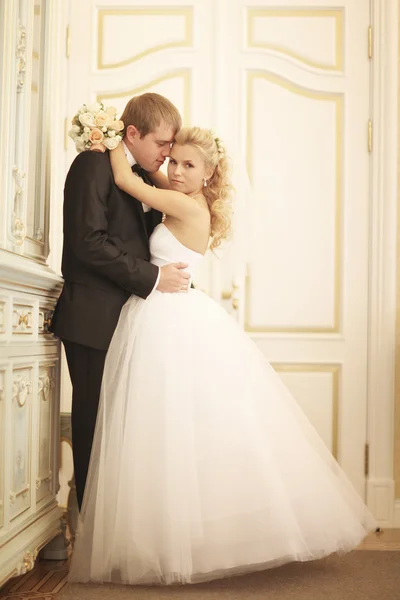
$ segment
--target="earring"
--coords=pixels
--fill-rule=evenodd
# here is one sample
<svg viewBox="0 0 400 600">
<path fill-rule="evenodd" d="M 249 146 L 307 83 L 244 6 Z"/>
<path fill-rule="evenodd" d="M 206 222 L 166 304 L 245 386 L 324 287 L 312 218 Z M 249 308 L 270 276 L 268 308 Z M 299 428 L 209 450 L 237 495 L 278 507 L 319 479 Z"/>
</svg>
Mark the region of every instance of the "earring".
<svg viewBox="0 0 400 600">
<path fill-rule="evenodd" d="M 204 179 L 204 187 L 207 187 L 207 181 L 208 180 Z"/>
</svg>

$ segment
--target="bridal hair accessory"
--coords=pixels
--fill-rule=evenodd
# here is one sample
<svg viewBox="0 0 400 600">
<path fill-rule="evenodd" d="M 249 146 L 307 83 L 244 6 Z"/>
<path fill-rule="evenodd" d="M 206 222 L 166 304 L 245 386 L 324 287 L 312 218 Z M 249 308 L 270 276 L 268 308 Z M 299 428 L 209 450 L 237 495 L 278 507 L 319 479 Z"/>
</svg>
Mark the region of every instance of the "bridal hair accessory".
<svg viewBox="0 0 400 600">
<path fill-rule="evenodd" d="M 215 131 L 214 130 L 210 130 L 210 132 L 216 144 L 219 156 L 219 158 L 220 158 L 224 157 L 225 153 L 225 149 L 223 144 L 220 138 L 217 136 Z"/>
<path fill-rule="evenodd" d="M 122 121 L 116 119 L 116 109 L 113 107 L 106 107 L 101 103 L 96 102 L 90 105 L 84 104 L 75 115 L 72 120 L 72 127 L 68 134 L 74 142 L 78 153 L 87 150 L 94 150 L 103 152 L 107 149 L 110 150 L 115 149 L 122 140 L 124 125 Z"/>
</svg>

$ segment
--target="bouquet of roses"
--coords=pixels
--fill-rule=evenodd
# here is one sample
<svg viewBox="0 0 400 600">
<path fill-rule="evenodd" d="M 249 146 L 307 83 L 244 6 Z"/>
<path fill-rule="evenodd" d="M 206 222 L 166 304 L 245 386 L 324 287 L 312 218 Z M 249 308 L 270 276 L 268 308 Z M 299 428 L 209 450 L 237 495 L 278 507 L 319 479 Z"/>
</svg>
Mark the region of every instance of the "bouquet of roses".
<svg viewBox="0 0 400 600">
<path fill-rule="evenodd" d="M 101 103 L 97 102 L 91 105 L 84 104 L 75 115 L 72 120 L 72 127 L 68 134 L 74 142 L 78 153 L 87 150 L 96 150 L 104 152 L 107 149 L 111 150 L 117 147 L 122 140 L 124 125 L 122 121 L 116 119 L 116 109 L 113 107 L 106 107 Z"/>
</svg>

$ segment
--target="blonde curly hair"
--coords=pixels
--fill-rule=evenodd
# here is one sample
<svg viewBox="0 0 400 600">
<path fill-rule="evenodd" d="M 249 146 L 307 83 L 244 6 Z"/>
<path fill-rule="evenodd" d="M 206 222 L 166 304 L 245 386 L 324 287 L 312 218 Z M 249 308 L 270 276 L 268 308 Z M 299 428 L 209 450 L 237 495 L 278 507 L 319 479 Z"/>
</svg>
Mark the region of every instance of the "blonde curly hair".
<svg viewBox="0 0 400 600">
<path fill-rule="evenodd" d="M 231 195 L 232 187 L 229 181 L 229 167 L 227 159 L 220 140 L 210 130 L 197 127 L 184 127 L 177 132 L 174 141 L 180 145 L 192 145 L 199 151 L 205 163 L 206 168 L 212 169 L 212 175 L 207 181 L 207 186 L 202 188 L 202 192 L 207 202 L 210 213 L 211 221 L 210 235 L 212 239 L 210 248 L 214 249 L 218 247 L 224 239 L 228 237 L 231 227 L 231 215 L 232 211 L 230 194 Z"/>
</svg>

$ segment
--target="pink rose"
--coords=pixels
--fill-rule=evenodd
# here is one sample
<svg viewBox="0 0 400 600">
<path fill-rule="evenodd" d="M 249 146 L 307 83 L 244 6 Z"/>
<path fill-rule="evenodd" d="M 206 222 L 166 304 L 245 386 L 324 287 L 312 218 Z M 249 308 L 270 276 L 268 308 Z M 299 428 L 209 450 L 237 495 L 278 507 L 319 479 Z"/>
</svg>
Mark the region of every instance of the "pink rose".
<svg viewBox="0 0 400 600">
<path fill-rule="evenodd" d="M 97 128 L 93 128 L 90 132 L 89 137 L 89 141 L 93 144 L 100 144 L 103 142 L 104 136 L 101 130 Z"/>
</svg>

